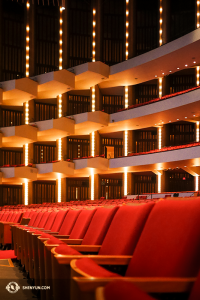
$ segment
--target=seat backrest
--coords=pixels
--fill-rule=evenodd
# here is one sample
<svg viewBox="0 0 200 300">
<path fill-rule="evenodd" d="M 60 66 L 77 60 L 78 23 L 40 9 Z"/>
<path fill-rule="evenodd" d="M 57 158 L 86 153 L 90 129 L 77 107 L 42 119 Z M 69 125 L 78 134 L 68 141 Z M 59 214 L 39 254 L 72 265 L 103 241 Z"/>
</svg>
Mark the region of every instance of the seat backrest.
<svg viewBox="0 0 200 300">
<path fill-rule="evenodd" d="M 69 238 L 72 239 L 83 239 L 88 228 L 92 218 L 96 210 L 96 209 L 89 210 L 83 209 L 80 213 L 72 230 Z"/>
<path fill-rule="evenodd" d="M 31 213 L 31 211 L 25 211 L 23 214 L 23 218 L 29 218 L 29 217 Z"/>
<path fill-rule="evenodd" d="M 43 211 L 39 211 L 36 219 L 34 225 L 34 227 L 38 227 L 39 224 L 44 214 L 44 212 Z"/>
<path fill-rule="evenodd" d="M 50 211 L 45 211 L 41 219 L 39 225 L 38 223 L 38 228 L 44 228 L 45 224 L 46 224 L 49 217 L 51 213 Z"/>
<path fill-rule="evenodd" d="M 66 216 L 65 217 L 65 218 L 60 228 L 59 233 L 61 235 L 70 235 L 70 234 L 75 223 L 79 215 L 82 210 L 72 210 L 70 209 Z"/>
<path fill-rule="evenodd" d="M 112 220 L 115 214 L 119 207 L 115 206 L 117 207 L 109 208 L 97 208 L 97 209 L 93 217 L 86 233 L 83 239 L 82 244 L 83 245 L 101 245 L 109 227 Z"/>
<path fill-rule="evenodd" d="M 148 277 L 191 277 L 196 276 L 199 269 L 200 263 L 200 200 L 182 200 L 175 201 L 167 200 L 158 202 L 154 207 L 147 221 L 127 270 L 127 276 Z"/>
<path fill-rule="evenodd" d="M 12 218 L 14 213 L 13 212 L 9 212 L 9 214 L 6 220 L 6 222 L 10 222 Z"/>
<path fill-rule="evenodd" d="M 1 211 L 0 214 L 0 221 L 1 221 L 4 215 L 5 211 Z"/>
<path fill-rule="evenodd" d="M 50 214 L 50 215 L 44 227 L 45 230 L 51 230 L 51 226 L 52 227 L 56 216 L 58 212 L 59 211 L 52 211 Z"/>
<path fill-rule="evenodd" d="M 132 255 L 133 252 L 140 236 L 148 216 L 152 209 L 154 205 L 153 203 L 147 203 L 149 204 L 144 204 L 136 206 L 121 206 L 116 213 L 111 223 L 100 250 L 99 253 L 101 255 Z"/>
<path fill-rule="evenodd" d="M 20 223 L 21 219 L 23 213 L 22 212 L 18 212 L 17 214 L 16 212 L 15 218 L 13 222 L 18 223 Z"/>
<path fill-rule="evenodd" d="M 58 212 L 56 216 L 52 227 L 51 226 L 51 231 L 54 232 L 59 232 L 61 226 L 65 217 L 68 212 L 68 210 L 62 210 L 58 211 Z"/>
<path fill-rule="evenodd" d="M 28 226 L 33 226 L 34 228 L 34 224 L 38 214 L 38 212 L 34 211 L 31 215 L 31 220 L 29 222 Z"/>
<path fill-rule="evenodd" d="M 16 214 L 18 213 L 14 212 L 11 217 L 9 221 L 10 222 L 14 222 L 15 218 L 16 218 Z"/>
</svg>

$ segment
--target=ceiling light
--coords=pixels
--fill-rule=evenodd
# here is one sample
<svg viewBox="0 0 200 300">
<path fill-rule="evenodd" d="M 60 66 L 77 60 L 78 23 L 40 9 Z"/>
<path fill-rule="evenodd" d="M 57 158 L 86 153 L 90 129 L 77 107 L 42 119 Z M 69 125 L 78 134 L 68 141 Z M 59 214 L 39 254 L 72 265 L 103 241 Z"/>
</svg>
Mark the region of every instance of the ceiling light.
<svg viewBox="0 0 200 300">
<path fill-rule="evenodd" d="M 187 119 L 187 117 L 184 118 Z"/>
<path fill-rule="evenodd" d="M 169 122 L 171 122 L 170 120 Z"/>
<path fill-rule="evenodd" d="M 154 76 L 157 77 L 157 75 Z"/>
<path fill-rule="evenodd" d="M 195 117 L 195 115 L 192 116 Z"/>
<path fill-rule="evenodd" d="M 177 67 L 178 70 L 181 68 Z"/>
<path fill-rule="evenodd" d="M 185 67 L 189 66 L 187 65 L 186 63 Z"/>
<path fill-rule="evenodd" d="M 192 62 L 195 64 L 196 62 L 197 61 Z"/>
<path fill-rule="evenodd" d="M 177 120 L 179 120 L 178 118 Z"/>
<path fill-rule="evenodd" d="M 164 73 L 161 74 L 164 75 Z"/>
<path fill-rule="evenodd" d="M 168 72 L 173 72 L 171 70 Z"/>
</svg>

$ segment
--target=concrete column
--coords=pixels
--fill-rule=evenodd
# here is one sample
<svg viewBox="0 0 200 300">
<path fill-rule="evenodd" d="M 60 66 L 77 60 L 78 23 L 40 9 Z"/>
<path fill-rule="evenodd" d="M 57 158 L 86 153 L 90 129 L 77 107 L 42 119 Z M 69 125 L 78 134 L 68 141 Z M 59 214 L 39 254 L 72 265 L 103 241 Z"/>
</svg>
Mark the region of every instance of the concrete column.
<svg viewBox="0 0 200 300">
<path fill-rule="evenodd" d="M 65 10 L 62 11 L 63 25 L 63 69 L 68 69 L 69 67 L 69 46 L 68 48 L 69 42 L 69 0 L 65 0 Z"/>
<path fill-rule="evenodd" d="M 129 59 L 135 57 L 137 52 L 137 48 L 136 33 L 137 26 L 136 9 L 136 0 L 129 0 Z"/>
<path fill-rule="evenodd" d="M 100 139 L 100 135 L 98 131 L 95 131 L 94 134 L 95 148 L 94 155 L 100 155 L 100 145 L 101 147 Z M 92 155 L 92 132 L 90 135 L 90 155 Z"/>
<path fill-rule="evenodd" d="M 100 178 L 98 174 L 94 174 L 94 200 L 99 199 L 100 199 L 101 193 L 101 185 Z M 89 176 L 89 199 L 91 199 L 91 176 Z"/>
<path fill-rule="evenodd" d="M 68 157 L 68 141 L 67 137 L 63 137 L 65 138 L 62 138 L 62 156 L 63 160 L 66 160 Z"/>
<path fill-rule="evenodd" d="M 28 161 L 30 163 L 34 163 L 34 144 L 32 143 L 31 142 L 28 146 L 29 154 L 28 153 L 29 158 Z M 23 148 L 23 154 L 24 152 L 24 146 Z"/>
<path fill-rule="evenodd" d="M 25 8 L 26 13 L 25 14 L 25 24 L 26 24 L 27 24 L 27 20 L 29 22 L 30 30 L 29 34 L 30 38 L 30 49 L 29 58 L 30 56 L 29 65 L 29 77 L 36 75 L 35 72 L 35 5 L 30 0 L 29 17 L 27 15 L 27 9 Z M 26 57 L 24 57 L 24 61 L 26 61 Z M 25 25 L 25 31 L 26 29 L 26 25 Z"/>
<path fill-rule="evenodd" d="M 167 124 L 164 124 L 161 128 L 161 148 L 162 148 L 169 145 L 169 128 Z M 161 127 L 158 127 L 157 130 L 157 149 L 159 149 L 159 128 Z"/>
<path fill-rule="evenodd" d="M 61 200 L 62 202 L 66 202 L 67 196 L 67 182 L 66 178 L 61 178 Z"/>
<path fill-rule="evenodd" d="M 127 195 L 132 195 L 133 193 L 133 186 L 134 188 L 133 183 L 133 174 L 129 172 L 127 174 Z M 123 173 L 122 186 L 122 195 L 124 195 L 125 179 L 125 173 Z"/>
<path fill-rule="evenodd" d="M 162 36 L 163 44 L 165 44 L 169 42 L 170 40 L 170 1 L 168 0 L 162 0 L 163 11 L 162 16 L 163 20 L 162 27 Z"/>
<path fill-rule="evenodd" d="M 102 96 L 101 90 L 100 90 L 98 85 L 95 85 L 95 111 L 99 111 L 99 110 L 101 111 L 103 107 L 103 94 Z M 92 111 L 92 86 L 90 89 L 90 111 Z"/>
<path fill-rule="evenodd" d="M 169 76 L 166 76 L 162 78 L 162 96 L 164 96 L 170 94 L 170 82 L 169 78 L 170 80 Z"/>
<path fill-rule="evenodd" d="M 35 121 L 34 117 L 34 113 L 35 109 L 34 100 L 30 100 L 29 103 L 29 123 L 30 123 Z M 23 103 L 23 126 L 25 123 L 25 103 Z"/>
<path fill-rule="evenodd" d="M 128 154 L 133 152 L 134 147 L 133 144 L 133 139 L 132 130 L 128 130 L 128 136 L 127 134 L 128 141 L 127 150 Z M 125 130 L 123 133 L 123 155 L 125 155 Z"/>
<path fill-rule="evenodd" d="M 195 123 L 195 130 L 194 135 L 195 133 L 195 139 L 193 139 L 197 142 L 199 142 L 200 141 L 199 130 L 199 126 L 200 128 L 199 123 L 199 121 Z"/>
<path fill-rule="evenodd" d="M 103 27 L 102 18 L 102 1 L 100 0 L 93 0 L 92 7 L 92 12 L 94 7 L 96 10 L 96 45 L 96 61 L 102 61 L 103 56 L 102 51 L 103 50 L 102 47 L 102 25 Z M 91 19 L 91 23 L 92 25 L 92 21 Z M 93 14 L 92 17 L 93 19 Z"/>
<path fill-rule="evenodd" d="M 128 86 L 128 106 L 135 104 L 135 86 Z M 126 92 L 125 91 L 125 86 L 123 89 L 123 106 L 125 109 L 125 96 Z"/>
</svg>

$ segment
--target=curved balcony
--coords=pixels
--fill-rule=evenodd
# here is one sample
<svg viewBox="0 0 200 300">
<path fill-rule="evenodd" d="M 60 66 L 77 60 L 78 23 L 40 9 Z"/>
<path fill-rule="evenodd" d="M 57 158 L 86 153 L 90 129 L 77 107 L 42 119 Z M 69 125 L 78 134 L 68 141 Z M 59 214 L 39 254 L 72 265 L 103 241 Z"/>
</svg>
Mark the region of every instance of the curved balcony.
<svg viewBox="0 0 200 300">
<path fill-rule="evenodd" d="M 19 166 L 15 165 L 11 166 L 12 165 L 6 165 L 2 167 L 1 166 L 2 178 L 2 182 L 9 182 L 20 183 L 24 180 L 22 179 L 28 179 L 29 181 L 33 181 L 37 180 L 37 169 L 32 167 L 30 164 L 30 166 L 20 165 Z"/>
<path fill-rule="evenodd" d="M 63 178 L 64 177 L 74 176 L 74 164 L 73 162 L 65 161 L 55 161 L 53 162 L 52 162 L 36 164 L 36 167 L 38 171 L 38 179 L 48 180 L 49 179 L 56 179 L 59 177 Z"/>
<path fill-rule="evenodd" d="M 29 78 L 22 78 L 20 79 L 12 80 L 1 82 L 1 86 L 3 90 L 3 104 L 6 105 L 13 105 L 22 106 L 24 102 L 28 101 L 34 98 L 37 98 L 37 95 L 38 83 L 34 81 Z"/>
<path fill-rule="evenodd" d="M 161 171 L 166 169 L 170 169 L 181 168 L 193 175 L 195 175 L 199 173 L 198 169 L 200 165 L 199 155 L 200 147 L 200 143 L 192 143 L 190 144 L 172 147 L 166 147 L 159 150 L 158 149 L 147 152 L 129 154 L 129 156 L 112 159 L 109 160 L 109 169 L 115 169 L 121 171 L 126 167 L 128 168 L 128 171 L 133 171 L 137 172 L 142 171 L 152 171 L 156 174 L 159 169 Z"/>
<path fill-rule="evenodd" d="M 22 145 L 32 143 L 37 141 L 37 128 L 30 125 L 22 125 L 18 126 L 2 127 L 0 128 L 2 135 L 3 133 L 2 140 L 2 146 L 5 147 L 22 147 Z"/>
<path fill-rule="evenodd" d="M 74 121 L 68 118 L 64 117 L 60 118 L 41 121 L 35 122 L 36 125 L 38 129 L 37 135 L 38 139 L 38 141 L 55 141 L 60 138 L 66 137 L 66 136 L 74 134 L 74 128 L 75 126 Z"/>
<path fill-rule="evenodd" d="M 98 156 L 94 157 L 90 156 L 88 157 L 78 158 L 73 160 L 74 164 L 75 172 L 76 175 L 85 176 L 85 174 L 90 175 L 91 173 L 91 169 L 93 169 L 93 173 L 96 174 L 104 173 L 104 172 L 108 171 L 109 167 L 109 160 L 105 158 L 102 156 Z"/>
</svg>

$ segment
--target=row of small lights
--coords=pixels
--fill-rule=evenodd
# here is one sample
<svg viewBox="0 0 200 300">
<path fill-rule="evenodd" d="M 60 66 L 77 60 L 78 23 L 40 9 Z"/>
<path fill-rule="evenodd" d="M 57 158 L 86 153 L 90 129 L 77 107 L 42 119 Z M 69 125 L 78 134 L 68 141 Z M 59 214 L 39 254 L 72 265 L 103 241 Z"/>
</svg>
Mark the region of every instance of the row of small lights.
<svg viewBox="0 0 200 300">
<path fill-rule="evenodd" d="M 96 60 L 96 9 L 93 9 L 93 24 L 92 22 L 93 28 L 93 32 L 92 47 L 92 62 L 95 62 Z"/>
<path fill-rule="evenodd" d="M 129 0 L 126 0 L 126 30 L 125 41 L 126 39 L 125 46 L 125 59 L 128 60 L 129 52 Z"/>
<path fill-rule="evenodd" d="M 161 46 L 163 42 L 162 39 L 162 22 L 163 24 L 162 15 L 163 11 L 162 4 L 162 0 L 160 0 L 160 6 L 159 10 L 160 12 L 159 27 L 159 45 Z"/>
<path fill-rule="evenodd" d="M 196 64 L 196 61 L 193 61 L 193 64 Z M 185 64 L 185 67 L 188 67 L 188 64 Z M 169 73 L 172 73 L 172 70 L 169 70 Z M 181 68 L 177 67 L 177 71 L 178 70 Z M 166 74 L 164 73 L 163 71 L 162 75 Z M 156 74 L 155 77 L 158 77 Z M 198 67 L 197 66 L 197 68 L 198 68 Z"/>
<path fill-rule="evenodd" d="M 26 29 L 26 77 L 29 77 L 29 62 L 30 58 L 28 57 L 30 57 L 29 52 L 30 54 L 30 28 L 28 23 L 27 22 Z M 27 13 L 28 19 L 29 21 L 29 14 L 30 4 L 29 0 L 28 0 L 26 5 L 27 9 Z"/>
<path fill-rule="evenodd" d="M 60 43 L 59 50 L 59 70 L 62 70 L 62 62 L 63 60 L 62 56 L 63 52 L 63 23 L 62 12 L 64 8 L 62 7 L 60 7 L 60 21 L 59 19 L 60 23 L 59 36 L 59 45 Z"/>
</svg>

